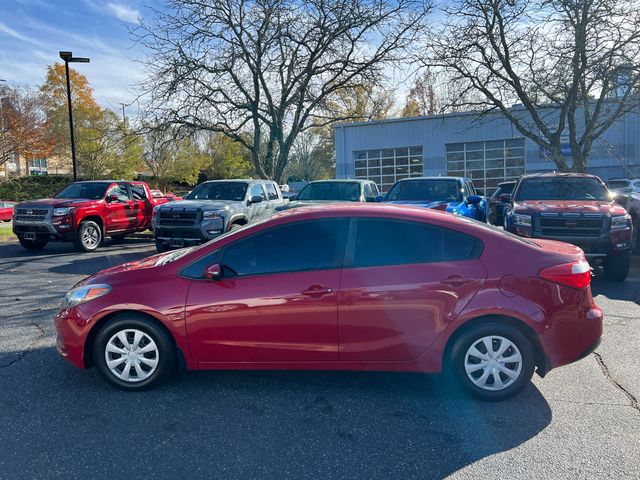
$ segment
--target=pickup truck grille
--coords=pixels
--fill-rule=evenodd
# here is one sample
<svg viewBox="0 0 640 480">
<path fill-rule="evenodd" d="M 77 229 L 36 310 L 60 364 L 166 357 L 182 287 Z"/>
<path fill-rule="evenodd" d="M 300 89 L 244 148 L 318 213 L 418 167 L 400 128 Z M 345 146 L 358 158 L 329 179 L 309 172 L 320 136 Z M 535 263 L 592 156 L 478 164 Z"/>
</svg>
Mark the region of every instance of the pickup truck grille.
<svg viewBox="0 0 640 480">
<path fill-rule="evenodd" d="M 49 209 L 35 208 L 32 209 L 27 207 L 28 208 L 20 208 L 16 209 L 15 214 L 15 219 L 19 221 L 44 221 L 49 213 Z"/>
<path fill-rule="evenodd" d="M 539 231 L 544 236 L 550 236 L 589 237 L 597 237 L 601 236 L 604 226 L 605 216 L 591 216 L 593 217 L 573 216 L 569 217 L 561 216 L 549 217 L 541 216 L 539 220 Z"/>
<path fill-rule="evenodd" d="M 175 211 L 173 210 L 165 211 L 160 210 L 157 214 L 158 215 L 157 220 L 158 225 L 167 226 L 191 226 L 198 222 L 200 213 L 196 211 Z"/>
</svg>

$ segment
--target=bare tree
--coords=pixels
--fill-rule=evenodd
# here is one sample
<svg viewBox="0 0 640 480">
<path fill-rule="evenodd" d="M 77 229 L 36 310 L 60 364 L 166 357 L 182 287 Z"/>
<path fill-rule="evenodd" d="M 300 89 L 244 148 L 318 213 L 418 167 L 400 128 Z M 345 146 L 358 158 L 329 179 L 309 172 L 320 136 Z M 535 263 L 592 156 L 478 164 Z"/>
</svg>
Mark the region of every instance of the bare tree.
<svg viewBox="0 0 640 480">
<path fill-rule="evenodd" d="M 445 26 L 432 37 L 426 64 L 440 67 L 452 75 L 452 81 L 462 86 L 461 95 L 471 91 L 477 94 L 467 105 L 485 113 L 498 112 L 508 118 L 522 134 L 536 142 L 555 162 L 562 171 L 586 171 L 594 142 L 621 116 L 638 107 L 640 36 L 640 2 L 636 0 L 455 0 L 445 8 Z M 574 165 L 569 164 L 563 153 L 563 143 L 569 142 Z"/>
<path fill-rule="evenodd" d="M 394 65 L 399 65 L 425 32 L 425 22 L 430 6 L 425 0 L 310 0 L 302 2 L 294 0 L 169 0 L 165 9 L 155 11 L 155 23 L 142 25 L 137 32 L 139 41 L 151 52 L 148 60 L 150 109 L 163 120 L 180 126 L 223 133 L 248 148 L 258 175 L 280 181 L 296 138 L 302 131 L 350 118 L 336 118 L 329 109 L 329 103 L 336 95 L 360 85 L 381 82 Z"/>
</svg>

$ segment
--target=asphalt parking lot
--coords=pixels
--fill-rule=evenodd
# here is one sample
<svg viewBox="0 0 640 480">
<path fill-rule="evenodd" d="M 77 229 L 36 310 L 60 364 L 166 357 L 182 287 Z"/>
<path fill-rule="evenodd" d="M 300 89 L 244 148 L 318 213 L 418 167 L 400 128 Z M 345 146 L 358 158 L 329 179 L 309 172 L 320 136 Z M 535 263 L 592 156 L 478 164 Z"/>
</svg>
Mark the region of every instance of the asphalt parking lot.
<svg viewBox="0 0 640 480">
<path fill-rule="evenodd" d="M 0 243 L 0 478 L 138 478 L 153 475 L 159 478 L 397 478 L 574 478 L 640 478 L 640 267 L 635 266 L 629 279 L 621 285 L 595 280 L 592 291 L 606 315 L 605 337 L 598 351 L 576 364 L 551 372 L 544 380 L 534 376 L 534 383 L 513 400 L 496 404 L 474 401 L 452 391 L 440 377 L 411 374 L 309 372 L 202 372 L 182 374 L 166 386 L 144 393 L 123 393 L 107 385 L 95 370 L 83 371 L 70 366 L 55 352 L 52 320 L 63 294 L 83 277 L 101 269 L 155 253 L 152 243 L 145 239 L 131 239 L 118 246 L 108 244 L 93 255 L 76 253 L 70 244 L 51 244 L 41 252 L 27 252 L 16 243 Z"/>
</svg>

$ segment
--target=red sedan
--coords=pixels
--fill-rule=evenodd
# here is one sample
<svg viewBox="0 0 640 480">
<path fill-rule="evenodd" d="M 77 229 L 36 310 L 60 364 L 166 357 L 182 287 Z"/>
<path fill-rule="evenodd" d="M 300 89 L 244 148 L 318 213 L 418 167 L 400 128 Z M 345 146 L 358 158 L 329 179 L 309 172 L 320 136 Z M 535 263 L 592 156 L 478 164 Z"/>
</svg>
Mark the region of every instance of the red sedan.
<svg viewBox="0 0 640 480">
<path fill-rule="evenodd" d="M 17 202 L 0 201 L 0 221 L 6 222 L 10 222 L 12 219 L 14 207 Z"/>
<path fill-rule="evenodd" d="M 561 242 L 523 239 L 471 220 L 426 209 L 388 205 L 351 205 L 294 209 L 224 235 L 200 247 L 174 251 L 106 270 L 85 280 L 68 293 L 55 320 L 58 351 L 77 367 L 96 366 L 108 381 L 122 389 L 135 390 L 154 386 L 166 378 L 179 364 L 189 369 L 273 369 L 406 371 L 436 373 L 447 367 L 470 392 L 485 399 L 502 399 L 517 393 L 529 382 L 535 369 L 542 377 L 551 369 L 580 359 L 595 349 L 603 331 L 603 315 L 591 296 L 589 267 L 580 248 Z"/>
</svg>

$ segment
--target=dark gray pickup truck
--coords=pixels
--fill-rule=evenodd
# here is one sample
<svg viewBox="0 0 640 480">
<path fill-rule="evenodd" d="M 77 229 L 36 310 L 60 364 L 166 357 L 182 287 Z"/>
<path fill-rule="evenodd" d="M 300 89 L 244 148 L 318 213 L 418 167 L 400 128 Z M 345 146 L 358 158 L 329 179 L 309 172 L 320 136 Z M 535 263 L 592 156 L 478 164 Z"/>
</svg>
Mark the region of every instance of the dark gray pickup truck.
<svg viewBox="0 0 640 480">
<path fill-rule="evenodd" d="M 157 251 L 161 253 L 170 249 L 199 244 L 209 241 L 225 232 L 273 215 L 276 208 L 284 203 L 281 191 L 275 182 L 266 180 L 234 180 L 206 181 L 196 187 L 184 200 L 166 203 L 155 208 L 152 222 Z"/>
</svg>

